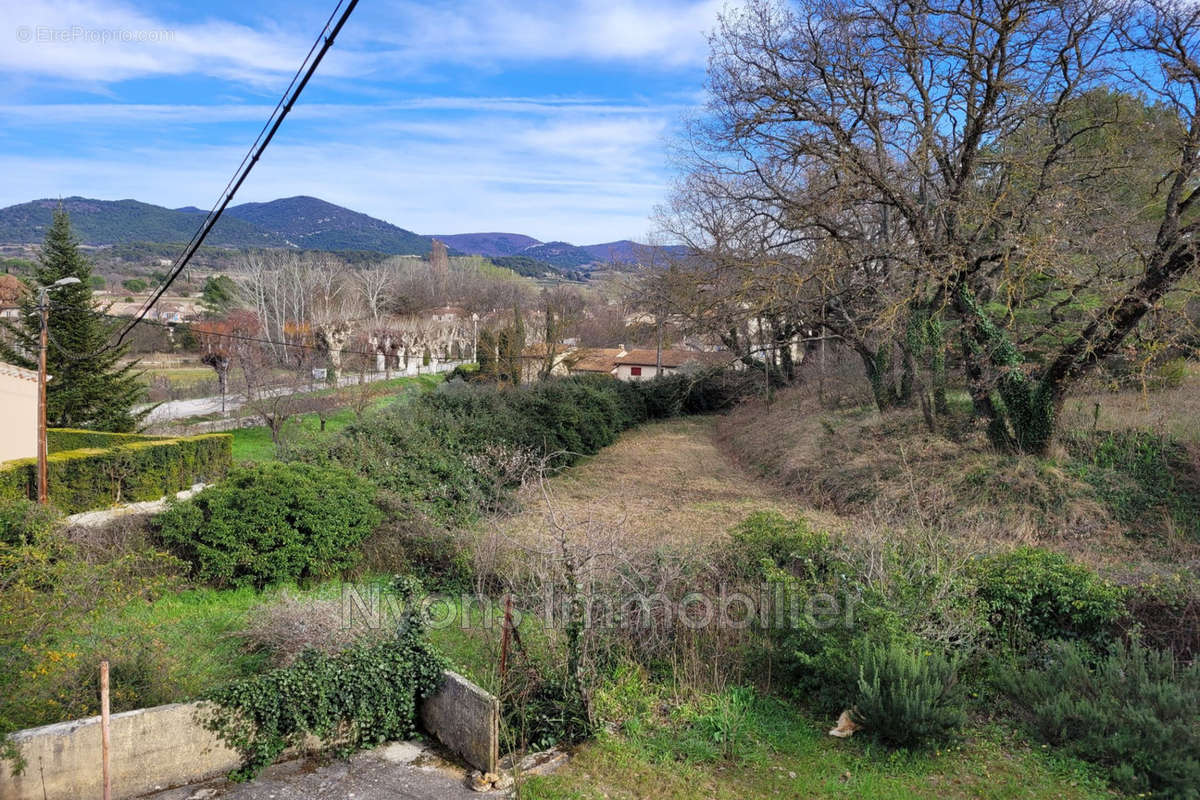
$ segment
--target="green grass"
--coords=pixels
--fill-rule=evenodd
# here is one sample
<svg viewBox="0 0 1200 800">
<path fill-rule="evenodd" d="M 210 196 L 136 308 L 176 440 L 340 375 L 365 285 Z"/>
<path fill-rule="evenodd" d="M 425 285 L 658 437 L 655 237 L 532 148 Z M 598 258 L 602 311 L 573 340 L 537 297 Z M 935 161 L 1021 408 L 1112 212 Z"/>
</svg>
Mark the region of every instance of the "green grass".
<svg viewBox="0 0 1200 800">
<path fill-rule="evenodd" d="M 382 408 L 395 403 L 406 404 L 417 396 L 431 390 L 443 381 L 443 375 L 424 375 L 420 376 L 397 378 L 372 384 L 377 389 L 388 392 L 372 401 L 371 408 Z M 268 428 L 264 425 L 233 430 L 232 454 L 235 461 L 272 461 L 278 456 Z M 355 418 L 355 412 L 349 407 L 337 410 L 327 418 L 325 431 L 321 433 L 319 418 L 311 413 L 302 415 L 288 424 L 285 435 L 292 441 L 300 441 L 307 437 L 319 437 L 331 434 L 349 425 Z M 318 396 L 329 394 L 336 390 L 331 389 L 313 393 Z"/>
<path fill-rule="evenodd" d="M 227 681 L 255 673 L 264 666 L 262 655 L 247 653 L 235 634 L 244 627 L 249 610 L 280 590 L 276 589 L 261 593 L 250 589 L 224 590 L 197 588 L 166 595 L 151 603 L 137 601 L 99 617 L 96 626 L 75 633 L 68 641 L 78 649 L 101 650 L 106 642 L 123 641 L 141 641 L 170 655 L 168 678 L 178 700 L 190 698 Z"/>
<path fill-rule="evenodd" d="M 180 389 L 207 381 L 216 381 L 216 375 L 215 371 L 208 367 L 180 367 L 176 368 L 149 369 L 140 375 L 144 383 L 151 384 L 154 378 L 165 377 L 172 388 Z"/>
<path fill-rule="evenodd" d="M 552 776 L 529 778 L 520 796 L 548 800 L 649 797 L 660 798 L 859 798 L 881 800 L 908 798 L 1091 798 L 1114 797 L 1096 771 L 1083 764 L 1028 745 L 1010 731 L 990 725 L 971 730 L 962 741 L 943 750 L 915 753 L 888 751 L 861 737 L 841 741 L 825 734 L 833 721 L 815 722 L 791 704 L 741 688 L 695 697 L 683 703 L 673 702 L 664 689 L 628 676 L 598 695 L 598 703 L 619 727 L 578 749 L 569 765 Z"/>
</svg>

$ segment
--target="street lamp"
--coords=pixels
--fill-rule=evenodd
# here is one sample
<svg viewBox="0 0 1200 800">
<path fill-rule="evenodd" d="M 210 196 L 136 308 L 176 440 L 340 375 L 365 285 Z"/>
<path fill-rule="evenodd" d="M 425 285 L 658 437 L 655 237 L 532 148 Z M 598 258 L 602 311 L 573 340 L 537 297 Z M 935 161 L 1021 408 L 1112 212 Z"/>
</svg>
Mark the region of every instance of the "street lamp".
<svg viewBox="0 0 1200 800">
<path fill-rule="evenodd" d="M 477 362 L 477 332 L 479 316 L 478 313 L 472 313 L 473 331 L 472 361 Z"/>
<path fill-rule="evenodd" d="M 48 295 L 49 290 L 75 284 L 81 283 L 80 279 L 72 276 L 61 279 L 50 285 L 39 288 L 38 305 L 40 316 L 40 338 L 38 382 L 38 502 L 43 505 L 48 504 L 47 469 L 46 391 L 47 376 L 46 371 L 46 358 L 48 343 L 48 314 L 49 310 Z"/>
</svg>

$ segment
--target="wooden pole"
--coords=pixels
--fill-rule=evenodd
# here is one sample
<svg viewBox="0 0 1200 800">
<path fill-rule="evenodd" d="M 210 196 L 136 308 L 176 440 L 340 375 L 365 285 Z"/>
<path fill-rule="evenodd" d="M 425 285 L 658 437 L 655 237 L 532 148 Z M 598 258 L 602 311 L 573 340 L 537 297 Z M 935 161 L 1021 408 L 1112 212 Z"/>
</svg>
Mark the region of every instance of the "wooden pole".
<svg viewBox="0 0 1200 800">
<path fill-rule="evenodd" d="M 102 761 L 103 800 L 111 800 L 110 749 L 109 714 L 110 710 L 109 685 L 109 664 L 108 660 L 102 660 L 100 666 L 101 720 Z"/>
<path fill-rule="evenodd" d="M 41 321 L 38 375 L 37 466 L 37 483 L 38 503 L 44 505 L 48 504 L 47 458 L 46 396 L 47 370 L 46 363 L 48 344 L 48 299 L 46 291 L 42 289 L 40 295 L 40 323 Z"/>
<path fill-rule="evenodd" d="M 506 674 L 509 649 L 510 633 L 512 629 L 511 618 L 512 596 L 507 594 L 505 604 L 505 610 L 502 627 L 502 636 L 500 660 L 500 677 L 502 685 Z"/>
</svg>

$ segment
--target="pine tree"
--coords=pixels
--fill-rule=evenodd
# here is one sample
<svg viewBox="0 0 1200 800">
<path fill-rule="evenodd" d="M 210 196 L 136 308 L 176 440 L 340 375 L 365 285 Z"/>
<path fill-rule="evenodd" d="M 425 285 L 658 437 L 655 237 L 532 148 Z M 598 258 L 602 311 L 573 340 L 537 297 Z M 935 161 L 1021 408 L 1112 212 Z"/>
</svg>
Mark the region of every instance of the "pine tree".
<svg viewBox="0 0 1200 800">
<path fill-rule="evenodd" d="M 0 338 L 0 359 L 30 369 L 36 369 L 40 335 L 40 317 L 37 305 L 38 289 L 72 275 L 82 282 L 53 289 L 49 294 L 49 344 L 47 352 L 47 424 L 52 427 L 68 427 L 120 432 L 133 431 L 148 412 L 133 409 L 143 399 L 144 389 L 134 364 L 119 364 L 127 349 L 126 345 L 107 349 L 119 324 L 102 316 L 92 297 L 91 266 L 79 252 L 67 213 L 60 208 L 55 213 L 27 294 L 22 302 L 20 319 L 1 321 L 5 335 Z"/>
</svg>

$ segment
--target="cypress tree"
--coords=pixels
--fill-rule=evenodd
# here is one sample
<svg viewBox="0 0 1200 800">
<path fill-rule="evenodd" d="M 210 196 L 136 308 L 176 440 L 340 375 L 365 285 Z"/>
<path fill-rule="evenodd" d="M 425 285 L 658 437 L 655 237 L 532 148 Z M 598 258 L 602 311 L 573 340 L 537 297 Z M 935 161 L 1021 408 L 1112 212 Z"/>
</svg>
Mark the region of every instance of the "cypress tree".
<svg viewBox="0 0 1200 800">
<path fill-rule="evenodd" d="M 40 337 L 40 317 L 37 305 L 38 289 L 72 275 L 82 282 L 53 289 L 49 294 L 49 344 L 47 352 L 47 422 L 50 427 L 73 427 L 118 432 L 132 432 L 148 412 L 135 412 L 133 407 L 143 400 L 144 389 L 134 364 L 119 364 L 127 349 L 126 345 L 105 350 L 120 323 L 104 318 L 92 297 L 91 264 L 80 253 L 65 210 L 56 209 L 26 296 L 22 301 L 20 318 L 1 321 L 5 335 L 0 338 L 0 359 L 36 371 Z"/>
</svg>

